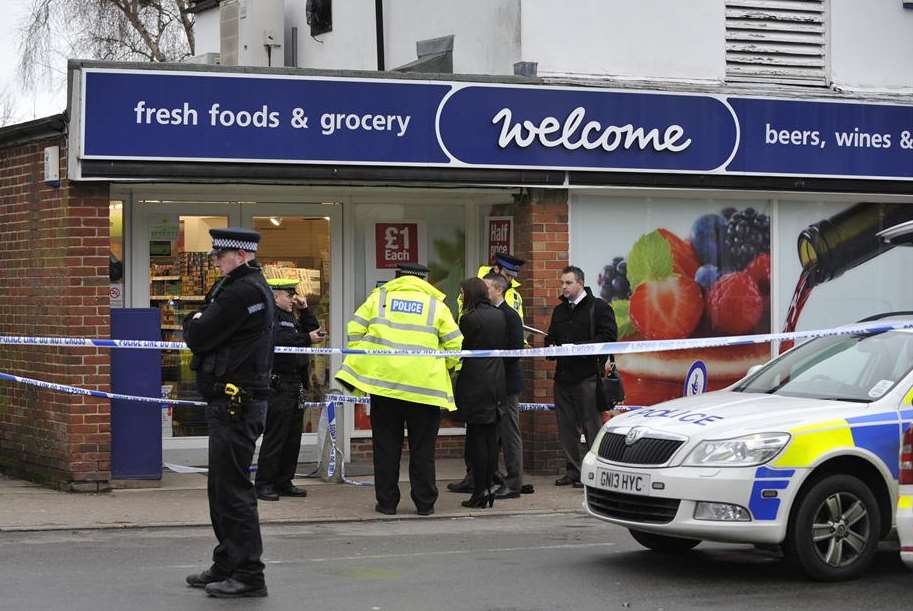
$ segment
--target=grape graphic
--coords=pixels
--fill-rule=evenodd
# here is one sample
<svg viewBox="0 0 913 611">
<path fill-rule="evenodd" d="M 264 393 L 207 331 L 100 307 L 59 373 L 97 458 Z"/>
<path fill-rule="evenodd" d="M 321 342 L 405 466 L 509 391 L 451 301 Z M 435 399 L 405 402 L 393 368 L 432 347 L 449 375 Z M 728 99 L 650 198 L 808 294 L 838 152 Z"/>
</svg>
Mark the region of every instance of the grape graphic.
<svg viewBox="0 0 913 611">
<path fill-rule="evenodd" d="M 605 265 L 602 273 L 599 274 L 598 280 L 598 284 L 601 288 L 600 295 L 604 300 L 610 302 L 614 300 L 628 299 L 631 295 L 631 289 L 630 284 L 627 278 L 627 261 L 622 257 L 614 257 L 611 264 Z"/>
<path fill-rule="evenodd" d="M 742 270 L 759 255 L 770 251 L 770 221 L 767 215 L 759 213 L 754 208 L 748 208 L 731 213 L 728 220 L 723 238 L 722 253 L 723 271 L 737 271 Z"/>
</svg>

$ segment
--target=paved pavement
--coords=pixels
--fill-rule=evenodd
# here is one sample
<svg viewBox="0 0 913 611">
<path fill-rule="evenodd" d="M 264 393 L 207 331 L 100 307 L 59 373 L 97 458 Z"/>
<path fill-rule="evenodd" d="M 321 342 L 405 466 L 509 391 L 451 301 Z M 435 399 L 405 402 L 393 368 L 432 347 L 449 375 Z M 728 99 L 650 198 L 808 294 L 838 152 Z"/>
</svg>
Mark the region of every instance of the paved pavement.
<svg viewBox="0 0 913 611">
<path fill-rule="evenodd" d="M 175 526 L 206 526 L 210 524 L 206 492 L 206 476 L 199 474 L 178 474 L 165 471 L 160 488 L 119 489 L 99 494 L 59 492 L 28 482 L 0 475 L 0 531 L 97 529 Z M 391 519 L 428 519 L 418 517 L 409 497 L 407 477 L 408 469 L 404 462 L 401 472 L 402 499 L 397 516 L 385 516 L 375 513 L 373 487 L 323 482 L 318 479 L 302 478 L 294 482 L 308 491 L 308 497 L 301 499 L 284 497 L 278 502 L 258 502 L 262 524 L 283 524 Z M 437 460 L 438 487 L 441 491 L 434 517 L 463 517 L 473 515 L 505 515 L 523 513 L 581 512 L 582 490 L 553 486 L 554 476 L 526 476 L 526 482 L 534 485 L 535 493 L 508 500 L 497 501 L 492 509 L 465 509 L 459 505 L 468 495 L 446 492 L 446 483 L 462 478 L 464 466 L 461 459 Z M 369 476 L 350 476 L 354 480 L 371 480 Z M 350 473 L 368 472 L 356 467 Z"/>
</svg>

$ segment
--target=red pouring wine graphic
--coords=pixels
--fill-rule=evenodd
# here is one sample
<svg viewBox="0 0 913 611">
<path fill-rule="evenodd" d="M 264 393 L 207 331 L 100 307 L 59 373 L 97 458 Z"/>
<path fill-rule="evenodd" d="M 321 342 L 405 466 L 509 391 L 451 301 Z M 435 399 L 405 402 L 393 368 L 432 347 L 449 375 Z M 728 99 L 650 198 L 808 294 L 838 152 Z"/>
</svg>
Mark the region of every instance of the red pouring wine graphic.
<svg viewBox="0 0 913 611">
<path fill-rule="evenodd" d="M 800 274 L 798 282 L 789 306 L 783 331 L 787 333 L 795 331 L 799 317 L 811 293 L 813 286 L 811 282 L 811 274 L 809 270 L 803 270 Z M 782 353 L 791 348 L 795 343 L 791 340 L 787 340 L 780 343 L 779 352 Z"/>
<path fill-rule="evenodd" d="M 890 250 L 893 246 L 880 240 L 876 234 L 883 229 L 913 219 L 913 205 L 881 203 L 859 203 L 831 217 L 811 225 L 801 232 L 798 238 L 798 253 L 802 268 L 786 317 L 784 332 L 792 332 L 796 330 L 801 313 L 809 298 L 813 287 L 836 278 L 848 271 Z M 793 341 L 783 341 L 780 346 L 781 353 L 794 345 Z"/>
</svg>

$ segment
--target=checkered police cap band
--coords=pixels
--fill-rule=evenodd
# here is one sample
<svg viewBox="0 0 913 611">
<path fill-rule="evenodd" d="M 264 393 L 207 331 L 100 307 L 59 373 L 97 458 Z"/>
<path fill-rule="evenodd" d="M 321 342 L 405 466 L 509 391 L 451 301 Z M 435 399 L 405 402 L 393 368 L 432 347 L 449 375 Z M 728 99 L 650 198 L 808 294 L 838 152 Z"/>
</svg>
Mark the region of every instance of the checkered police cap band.
<svg viewBox="0 0 913 611">
<path fill-rule="evenodd" d="M 257 248 L 257 242 L 223 238 L 213 238 L 213 250 L 244 250 L 250 252 L 256 252 Z"/>
</svg>

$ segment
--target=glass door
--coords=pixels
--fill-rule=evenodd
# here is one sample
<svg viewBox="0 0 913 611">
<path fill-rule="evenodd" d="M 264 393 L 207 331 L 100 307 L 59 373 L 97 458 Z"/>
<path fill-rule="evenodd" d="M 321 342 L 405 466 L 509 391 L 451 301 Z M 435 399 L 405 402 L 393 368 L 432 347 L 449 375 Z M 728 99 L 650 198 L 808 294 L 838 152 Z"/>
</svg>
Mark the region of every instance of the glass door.
<svg viewBox="0 0 913 611">
<path fill-rule="evenodd" d="M 208 253 L 211 249 L 210 229 L 227 227 L 237 221 L 237 214 L 226 204 L 171 203 L 158 205 L 154 202 L 139 202 L 144 214 L 144 236 L 142 243 L 148 254 L 144 278 L 140 281 L 147 289 L 149 307 L 160 309 L 161 340 L 166 341 L 183 341 L 182 327 L 183 319 L 198 309 L 209 289 L 220 275 Z M 195 374 L 190 368 L 191 353 L 186 351 L 162 351 L 162 397 L 185 400 L 201 400 L 195 385 Z M 163 437 L 199 437 L 208 435 L 204 411 L 191 406 L 174 406 L 163 410 Z"/>
<path fill-rule="evenodd" d="M 342 316 L 342 298 L 340 277 L 333 266 L 341 260 L 341 207 L 336 204 L 273 204 L 242 204 L 243 223 L 262 234 L 257 257 L 267 278 L 298 279 L 298 293 L 306 298 L 310 311 L 320 323 L 322 329 L 328 333 L 322 347 L 339 347 L 344 335 Z M 330 388 L 332 376 L 339 359 L 321 355 L 310 357 L 307 394 L 308 401 L 321 401 Z M 304 434 L 316 433 L 319 420 L 319 411 L 305 410 Z"/>
</svg>

